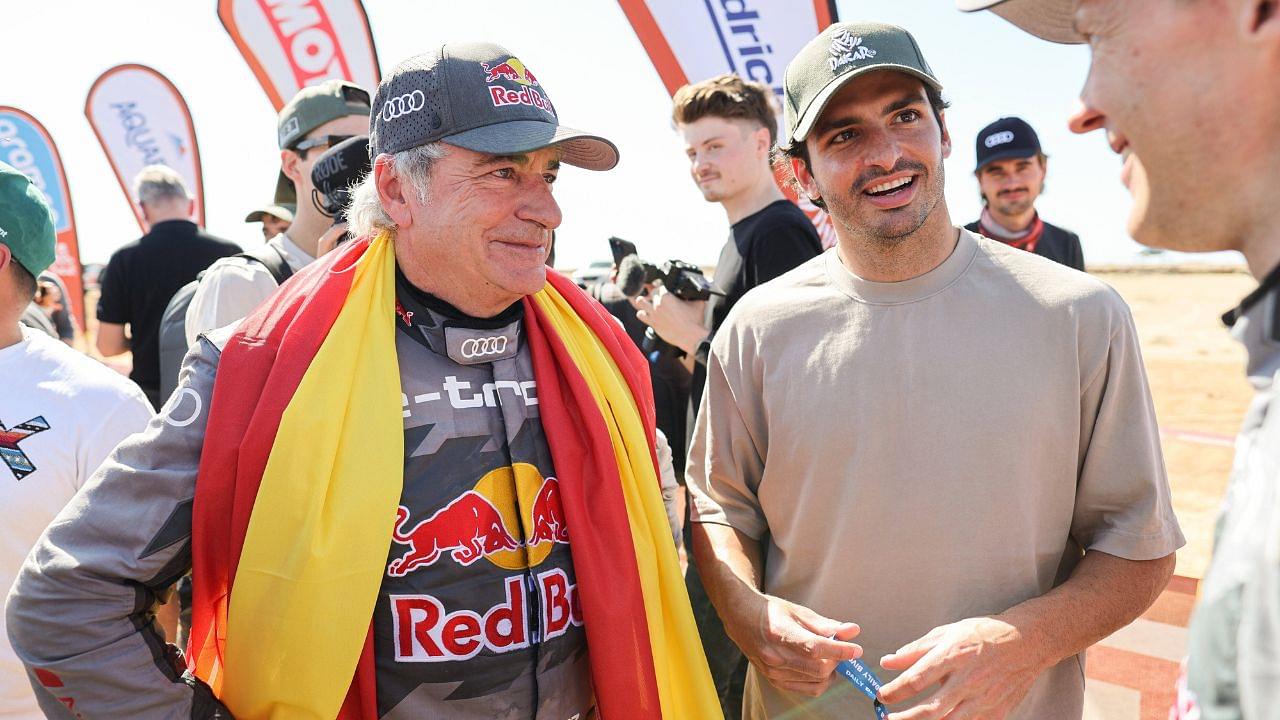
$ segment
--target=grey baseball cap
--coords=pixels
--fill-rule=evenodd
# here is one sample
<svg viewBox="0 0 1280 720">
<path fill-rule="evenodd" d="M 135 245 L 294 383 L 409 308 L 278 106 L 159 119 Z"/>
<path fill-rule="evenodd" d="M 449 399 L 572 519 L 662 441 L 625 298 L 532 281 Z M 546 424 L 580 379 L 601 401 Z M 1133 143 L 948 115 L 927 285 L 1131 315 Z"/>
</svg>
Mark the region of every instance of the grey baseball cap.
<svg viewBox="0 0 1280 720">
<path fill-rule="evenodd" d="M 897 26 L 868 22 L 833 24 L 804 46 L 787 67 L 784 76 L 784 113 L 786 136 L 778 143 L 787 149 L 794 142 L 803 142 L 829 101 L 845 84 L 857 77 L 874 71 L 894 71 L 914 76 L 940 92 L 942 86 L 925 60 L 915 39 L 905 30 Z"/>
<path fill-rule="evenodd" d="M 1074 13 L 1076 0 L 957 0 L 957 6 L 961 11 L 972 12 L 988 9 L 1025 31 L 1043 39 L 1062 44 L 1081 44 L 1087 42 L 1086 38 L 1075 30 Z"/>
<path fill-rule="evenodd" d="M 371 157 L 395 153 L 438 141 L 479 152 L 495 154 L 524 153 L 554 145 L 563 149 L 562 162 L 592 170 L 609 170 L 619 162 L 617 146 L 601 137 L 560 125 L 554 105 L 537 78 L 518 58 L 501 46 L 488 43 L 449 43 L 431 52 L 403 60 L 379 85 L 373 101 L 369 139 Z"/>
</svg>

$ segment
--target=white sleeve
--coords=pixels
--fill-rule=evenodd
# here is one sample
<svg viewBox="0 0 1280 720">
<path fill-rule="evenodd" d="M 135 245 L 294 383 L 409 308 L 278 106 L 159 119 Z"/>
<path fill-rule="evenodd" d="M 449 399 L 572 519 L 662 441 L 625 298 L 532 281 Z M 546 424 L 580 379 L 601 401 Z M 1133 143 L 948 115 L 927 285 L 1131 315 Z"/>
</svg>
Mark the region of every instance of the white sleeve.
<svg viewBox="0 0 1280 720">
<path fill-rule="evenodd" d="M 198 336 L 211 330 L 229 325 L 244 318 L 277 289 L 278 285 L 268 269 L 260 263 L 243 258 L 233 257 L 219 260 L 206 271 L 195 292 L 188 307 L 185 322 L 185 330 L 188 346 L 194 345 Z"/>
<path fill-rule="evenodd" d="M 659 428 L 656 432 L 655 444 L 660 472 L 660 486 L 665 510 L 675 544 L 678 548 L 683 545 L 682 532 L 682 519 L 678 514 L 679 510 L 677 500 L 679 485 L 676 478 L 673 463 L 673 454 L 668 440 L 663 432 Z"/>
<path fill-rule="evenodd" d="M 153 415 L 152 407 L 140 390 L 135 390 L 118 398 L 110 409 L 102 414 L 99 424 L 88 432 L 81 442 L 77 460 L 79 465 L 75 480 L 77 491 L 84 484 L 122 441 L 131 435 L 145 430 Z"/>
</svg>

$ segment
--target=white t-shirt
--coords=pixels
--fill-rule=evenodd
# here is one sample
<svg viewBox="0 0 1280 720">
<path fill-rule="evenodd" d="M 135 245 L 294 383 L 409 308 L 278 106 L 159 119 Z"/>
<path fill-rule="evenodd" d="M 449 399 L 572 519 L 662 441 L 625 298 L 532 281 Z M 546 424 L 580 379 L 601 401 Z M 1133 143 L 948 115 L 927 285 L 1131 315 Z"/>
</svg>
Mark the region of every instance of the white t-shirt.
<svg viewBox="0 0 1280 720">
<path fill-rule="evenodd" d="M 122 439 L 145 428 L 153 413 L 147 399 L 133 382 L 44 334 L 24 328 L 22 342 L 0 349 L 0 506 L 4 515 L 0 527 L 0 597 L 6 597 L 20 567 L 41 533 Z M 42 718 L 24 670 L 9 645 L 4 614 L 0 612 L 0 719 L 19 720 Z"/>
</svg>

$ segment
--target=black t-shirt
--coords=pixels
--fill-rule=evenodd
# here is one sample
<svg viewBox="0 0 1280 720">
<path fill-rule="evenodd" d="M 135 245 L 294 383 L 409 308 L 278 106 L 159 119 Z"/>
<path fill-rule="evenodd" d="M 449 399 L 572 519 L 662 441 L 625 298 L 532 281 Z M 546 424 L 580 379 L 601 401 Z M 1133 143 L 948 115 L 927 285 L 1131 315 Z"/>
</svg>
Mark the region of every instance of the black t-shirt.
<svg viewBox="0 0 1280 720">
<path fill-rule="evenodd" d="M 713 295 L 707 304 L 706 321 L 713 334 L 718 330 L 730 310 L 746 292 L 799 266 L 822 252 L 821 240 L 811 220 L 794 204 L 787 200 L 778 200 L 731 226 L 729 238 L 722 251 L 714 273 L 713 288 L 722 295 Z M 690 402 L 690 417 L 695 417 L 707 375 L 701 362 L 695 364 Z M 691 435 L 693 423 L 690 418 L 685 430 Z"/>
<path fill-rule="evenodd" d="M 160 378 L 158 332 L 164 309 L 175 292 L 220 258 L 238 254 L 242 249 L 237 245 L 202 232 L 194 222 L 177 220 L 157 223 L 140 239 L 121 248 L 114 253 L 103 272 L 97 315 L 99 321 L 130 326 L 133 367 L 130 378 L 146 391 L 158 392 Z"/>
</svg>

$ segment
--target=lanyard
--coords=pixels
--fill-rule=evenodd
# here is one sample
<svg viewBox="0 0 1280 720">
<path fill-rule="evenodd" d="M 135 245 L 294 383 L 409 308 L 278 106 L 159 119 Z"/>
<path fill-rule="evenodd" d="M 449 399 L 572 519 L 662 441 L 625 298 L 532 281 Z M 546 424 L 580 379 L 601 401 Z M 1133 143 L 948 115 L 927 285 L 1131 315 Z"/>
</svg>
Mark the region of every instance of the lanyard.
<svg viewBox="0 0 1280 720">
<path fill-rule="evenodd" d="M 878 700 L 877 694 L 882 684 L 875 674 L 870 670 L 858 659 L 842 661 L 837 665 L 836 672 L 847 680 L 857 689 L 873 701 L 876 715 L 879 720 L 888 720 L 888 711 L 885 705 Z"/>
</svg>

